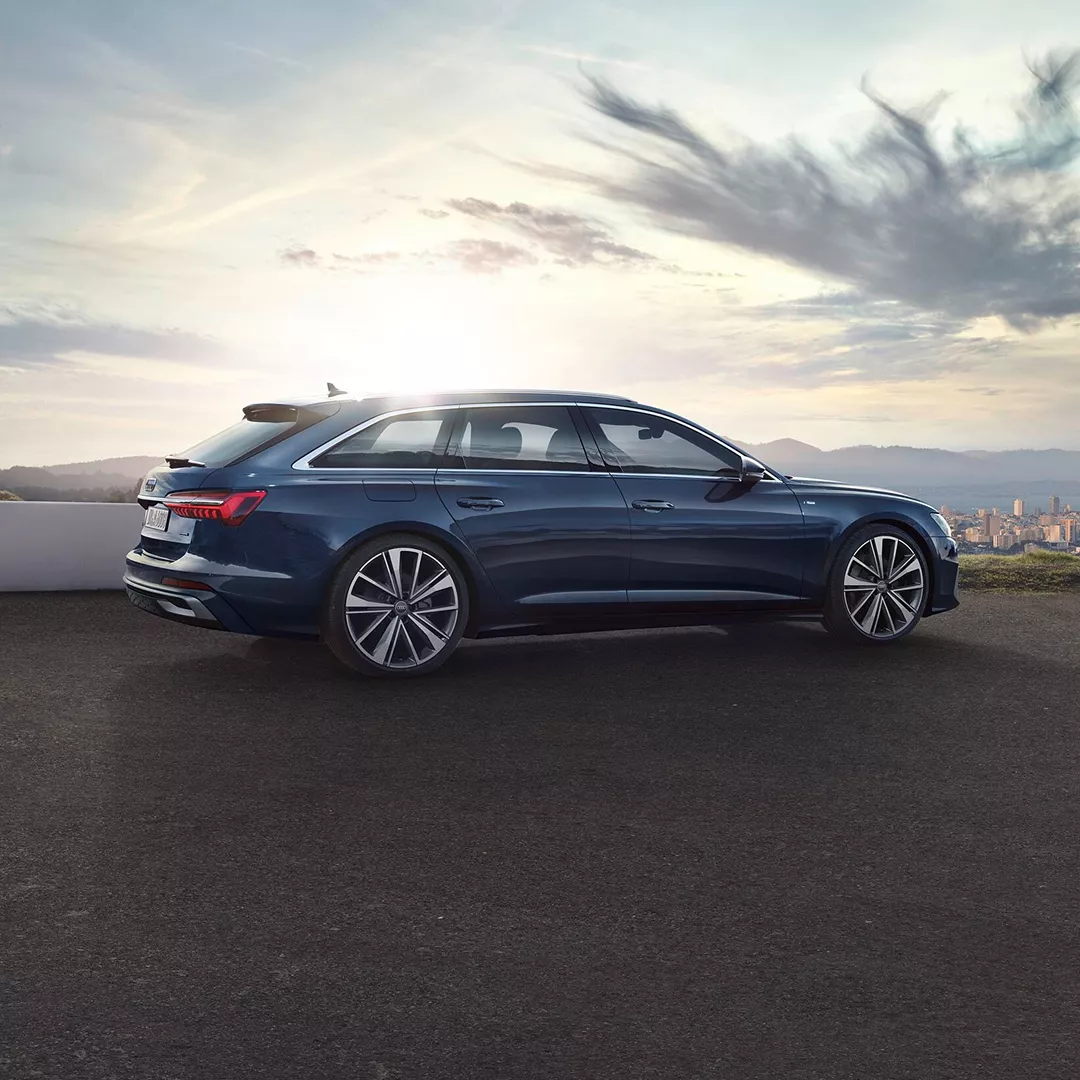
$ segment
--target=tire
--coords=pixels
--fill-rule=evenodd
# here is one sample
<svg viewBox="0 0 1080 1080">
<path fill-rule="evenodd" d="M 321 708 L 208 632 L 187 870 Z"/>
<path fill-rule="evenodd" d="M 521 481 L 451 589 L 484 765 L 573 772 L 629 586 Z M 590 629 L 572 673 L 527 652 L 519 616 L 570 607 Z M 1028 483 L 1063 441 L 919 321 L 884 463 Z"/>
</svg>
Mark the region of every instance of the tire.
<svg viewBox="0 0 1080 1080">
<path fill-rule="evenodd" d="M 842 546 L 834 562 L 828 581 L 824 611 L 824 624 L 829 631 L 845 641 L 874 646 L 891 644 L 910 634 L 919 622 L 926 602 L 930 581 L 927 561 L 917 541 L 904 530 L 885 524 L 872 524 L 853 534 Z"/>
<path fill-rule="evenodd" d="M 373 677 L 406 678 L 429 674 L 446 662 L 462 637 L 469 618 L 469 595 L 466 579 L 456 560 L 440 545 L 414 534 L 389 534 L 366 542 L 342 563 L 335 576 L 323 611 L 322 638 L 337 659 L 356 672 Z"/>
</svg>

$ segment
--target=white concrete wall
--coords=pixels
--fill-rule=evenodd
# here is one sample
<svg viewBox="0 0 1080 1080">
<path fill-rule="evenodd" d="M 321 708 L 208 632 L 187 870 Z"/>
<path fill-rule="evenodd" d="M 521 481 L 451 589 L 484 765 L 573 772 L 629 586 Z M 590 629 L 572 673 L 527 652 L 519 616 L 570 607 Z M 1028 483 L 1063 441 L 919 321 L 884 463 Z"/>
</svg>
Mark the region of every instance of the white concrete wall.
<svg viewBox="0 0 1080 1080">
<path fill-rule="evenodd" d="M 0 591 L 121 589 L 125 554 L 137 543 L 144 511 L 136 504 L 121 504 L 72 502 L 0 501 Z"/>
</svg>

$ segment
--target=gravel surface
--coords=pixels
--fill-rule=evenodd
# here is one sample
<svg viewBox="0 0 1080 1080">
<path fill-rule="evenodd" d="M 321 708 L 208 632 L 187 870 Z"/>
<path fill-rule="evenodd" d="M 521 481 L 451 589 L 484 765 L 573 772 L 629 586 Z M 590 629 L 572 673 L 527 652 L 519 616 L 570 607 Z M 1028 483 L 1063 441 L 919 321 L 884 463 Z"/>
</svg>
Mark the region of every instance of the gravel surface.
<svg viewBox="0 0 1080 1080">
<path fill-rule="evenodd" d="M 260 641 L 176 626 L 135 611 L 120 594 L 0 595 L 0 888 L 0 1076 L 190 1080 L 245 1077 L 360 1080 L 853 1078 L 1068 1078 L 1080 1073 L 1080 595 L 976 595 L 889 650 L 845 648 L 812 624 L 467 643 L 438 676 L 394 685 L 352 678 L 318 646 Z"/>
</svg>

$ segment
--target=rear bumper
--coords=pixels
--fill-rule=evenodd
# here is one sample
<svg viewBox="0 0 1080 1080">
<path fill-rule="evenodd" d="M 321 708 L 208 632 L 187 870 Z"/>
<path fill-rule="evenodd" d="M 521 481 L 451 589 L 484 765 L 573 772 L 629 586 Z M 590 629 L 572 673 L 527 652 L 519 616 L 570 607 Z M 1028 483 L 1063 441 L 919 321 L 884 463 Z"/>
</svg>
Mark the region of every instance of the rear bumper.
<svg viewBox="0 0 1080 1080">
<path fill-rule="evenodd" d="M 929 537 L 934 550 L 933 580 L 934 588 L 926 614 L 931 615 L 942 613 L 954 609 L 959 605 L 958 586 L 959 556 L 956 541 L 949 537 Z"/>
<path fill-rule="evenodd" d="M 248 634 L 255 633 L 223 598 L 211 591 L 177 588 L 149 580 L 135 573 L 129 562 L 128 572 L 124 575 L 123 582 L 128 599 L 133 605 L 146 612 L 172 621 L 203 628 Z"/>
</svg>

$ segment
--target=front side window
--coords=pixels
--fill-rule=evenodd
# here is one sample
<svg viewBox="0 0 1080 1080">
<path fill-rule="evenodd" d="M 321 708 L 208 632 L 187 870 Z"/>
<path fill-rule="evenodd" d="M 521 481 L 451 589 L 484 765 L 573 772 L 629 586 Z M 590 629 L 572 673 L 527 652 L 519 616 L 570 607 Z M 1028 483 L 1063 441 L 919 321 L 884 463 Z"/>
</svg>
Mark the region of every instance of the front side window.
<svg viewBox="0 0 1080 1080">
<path fill-rule="evenodd" d="M 389 417 L 367 427 L 339 443 L 311 462 L 311 466 L 317 468 L 434 468 L 438 466 L 453 423 L 454 410 L 442 410 L 429 413 L 418 413 Z"/>
<path fill-rule="evenodd" d="M 458 442 L 458 455 L 467 469 L 502 469 L 587 471 L 589 467 L 581 441 L 568 408 L 561 406 L 495 406 L 484 408 L 468 408 L 463 410 L 461 433 Z"/>
<path fill-rule="evenodd" d="M 736 453 L 681 423 L 656 415 L 615 409 L 587 408 L 586 412 L 597 438 L 597 443 L 606 463 L 625 472 L 678 474 L 712 476 L 740 467 L 741 461 Z"/>
</svg>

